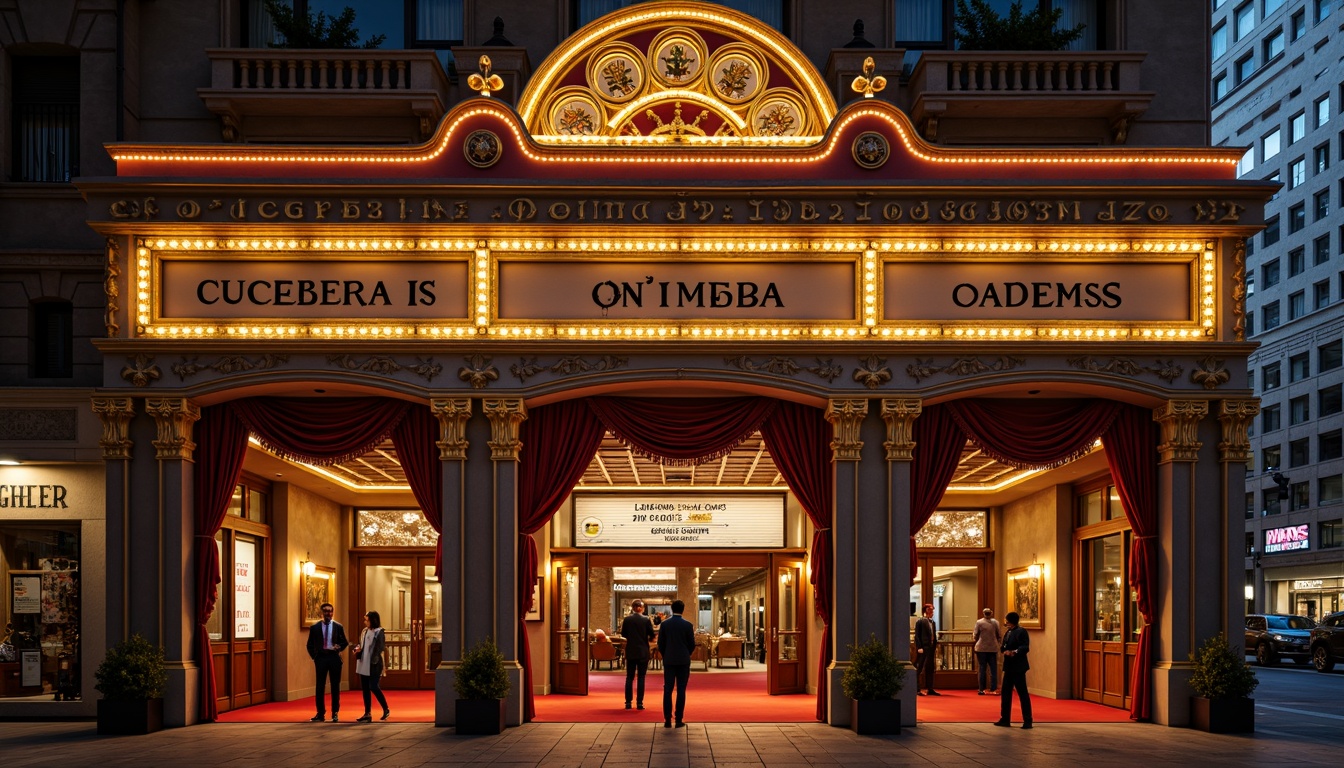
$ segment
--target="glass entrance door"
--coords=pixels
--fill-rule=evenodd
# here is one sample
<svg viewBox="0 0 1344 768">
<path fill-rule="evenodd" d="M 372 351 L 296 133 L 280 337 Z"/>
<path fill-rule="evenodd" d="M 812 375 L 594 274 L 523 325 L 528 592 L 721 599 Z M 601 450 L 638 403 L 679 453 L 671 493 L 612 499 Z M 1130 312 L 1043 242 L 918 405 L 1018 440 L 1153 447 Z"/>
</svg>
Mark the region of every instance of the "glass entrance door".
<svg viewBox="0 0 1344 768">
<path fill-rule="evenodd" d="M 583 554 L 553 559 L 551 580 L 553 593 L 552 612 L 554 675 L 554 689 L 557 694 L 588 695 L 588 631 L 587 624 L 588 572 L 586 560 Z"/>
<path fill-rule="evenodd" d="M 806 572 L 801 561 L 772 556 L 769 605 L 773 608 L 765 615 L 769 626 L 767 677 L 770 695 L 806 692 L 806 638 L 804 616 L 805 605 L 803 588 Z"/>
<path fill-rule="evenodd" d="M 363 615 L 369 611 L 378 611 L 384 629 L 386 649 L 382 686 L 386 688 L 434 688 L 433 668 L 438 662 L 437 654 L 431 651 L 441 646 L 442 628 L 441 614 L 442 598 L 441 585 L 434 573 L 433 555 L 373 556 L 359 557 L 360 583 L 357 590 L 357 612 L 345 622 L 352 643 L 356 642 L 363 625 Z"/>
</svg>

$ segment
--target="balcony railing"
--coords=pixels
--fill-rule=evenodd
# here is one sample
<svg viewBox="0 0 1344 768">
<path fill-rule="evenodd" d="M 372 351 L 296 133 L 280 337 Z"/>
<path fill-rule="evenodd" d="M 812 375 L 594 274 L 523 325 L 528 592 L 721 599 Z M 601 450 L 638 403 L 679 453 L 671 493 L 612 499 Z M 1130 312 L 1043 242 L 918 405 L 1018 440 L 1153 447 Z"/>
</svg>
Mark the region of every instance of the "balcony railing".
<svg viewBox="0 0 1344 768">
<path fill-rule="evenodd" d="M 225 140 L 325 140 L 333 118 L 355 118 L 363 123 L 353 132 L 374 141 L 412 141 L 426 138 L 452 101 L 452 86 L 434 51 L 406 50 L 208 49 L 211 66 L 211 87 L 197 91 L 209 109 L 223 119 Z"/>
</svg>

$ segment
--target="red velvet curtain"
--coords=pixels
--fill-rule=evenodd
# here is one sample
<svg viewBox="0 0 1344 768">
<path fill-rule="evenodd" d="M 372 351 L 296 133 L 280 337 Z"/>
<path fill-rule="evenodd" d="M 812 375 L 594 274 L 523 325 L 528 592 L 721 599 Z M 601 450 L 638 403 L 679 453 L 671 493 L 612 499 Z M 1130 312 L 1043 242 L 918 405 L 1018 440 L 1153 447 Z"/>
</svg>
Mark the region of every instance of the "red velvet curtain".
<svg viewBox="0 0 1344 768">
<path fill-rule="evenodd" d="M 394 446 L 408 483 L 418 504 L 430 525 L 440 535 L 436 543 L 435 574 L 440 575 L 442 560 L 443 476 L 437 443 L 439 436 L 439 422 L 427 406 L 411 405 L 391 433 Z"/>
<path fill-rule="evenodd" d="M 217 717 L 217 696 L 207 624 L 217 602 L 221 575 L 218 548 L 214 538 L 220 529 L 241 473 L 248 442 L 248 429 L 226 404 L 203 408 L 196 429 L 198 443 L 195 453 L 194 515 L 195 533 L 193 544 L 195 566 L 196 631 L 199 663 L 201 668 L 201 720 L 212 721 Z"/>
<path fill-rule="evenodd" d="M 1134 720 L 1151 720 L 1151 635 L 1149 631 L 1153 616 L 1152 600 L 1157 586 L 1156 556 L 1157 511 L 1156 500 L 1157 486 L 1155 453 L 1159 440 L 1159 432 L 1149 410 L 1125 404 L 1102 438 L 1113 479 L 1132 530 L 1132 545 L 1128 577 L 1137 597 L 1137 607 L 1145 622 L 1140 632 L 1131 686 L 1132 696 L 1130 718 Z"/>
<path fill-rule="evenodd" d="M 911 518 L 909 535 L 910 547 L 910 580 L 914 582 L 918 568 L 916 533 L 927 523 L 942 499 L 960 461 L 962 450 L 966 437 L 954 419 L 947 404 L 928 406 L 914 422 L 912 436 L 915 447 L 912 455 L 910 489 Z"/>
<path fill-rule="evenodd" d="M 586 400 L 592 411 L 615 436 L 638 454 L 670 465 L 702 463 L 725 455 L 755 432 L 775 409 L 777 400 L 756 397 L 688 399 L 674 398 L 639 398 L 596 397 Z"/>
<path fill-rule="evenodd" d="M 571 400 L 532 409 L 520 427 L 521 450 L 518 471 L 518 502 L 519 550 L 517 583 L 523 678 L 524 721 L 530 721 L 535 715 L 530 648 L 525 622 L 533 585 L 538 574 L 538 553 L 533 534 L 544 527 L 582 476 L 601 444 L 605 429 L 583 400 Z"/>
<path fill-rule="evenodd" d="M 1121 404 L 1113 401 L 1079 400 L 1038 401 L 1010 399 L 969 399 L 945 403 L 960 428 L 970 440 L 996 460 L 1020 468 L 1050 468 L 1063 465 L 1087 454 L 1095 441 L 1110 425 L 1118 413 Z"/>
<path fill-rule="evenodd" d="M 766 446 L 785 481 L 810 519 L 815 529 L 810 551 L 811 575 L 816 613 L 823 621 L 817 678 L 817 720 L 827 721 L 828 707 L 827 687 L 823 684 L 831 658 L 830 647 L 831 588 L 834 568 L 830 562 L 834 485 L 831 443 L 833 431 L 822 410 L 780 400 L 773 413 L 760 427 Z"/>
<path fill-rule="evenodd" d="M 352 460 L 371 451 L 390 434 L 405 416 L 412 404 L 401 400 L 378 398 L 315 398 L 257 397 L 233 401 L 228 404 L 263 446 L 284 458 L 322 466 L 330 466 Z"/>
</svg>

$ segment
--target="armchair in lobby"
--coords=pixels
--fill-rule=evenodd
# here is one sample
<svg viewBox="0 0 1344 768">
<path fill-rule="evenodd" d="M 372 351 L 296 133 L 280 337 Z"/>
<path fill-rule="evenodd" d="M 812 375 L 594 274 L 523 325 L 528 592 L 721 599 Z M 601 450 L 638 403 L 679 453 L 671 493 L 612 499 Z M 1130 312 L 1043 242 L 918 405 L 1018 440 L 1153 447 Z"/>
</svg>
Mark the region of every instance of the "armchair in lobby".
<svg viewBox="0 0 1344 768">
<path fill-rule="evenodd" d="M 743 639 L 736 637 L 725 637 L 719 639 L 715 648 L 715 665 L 723 668 L 725 660 L 732 662 L 738 667 L 742 667 Z"/>
</svg>

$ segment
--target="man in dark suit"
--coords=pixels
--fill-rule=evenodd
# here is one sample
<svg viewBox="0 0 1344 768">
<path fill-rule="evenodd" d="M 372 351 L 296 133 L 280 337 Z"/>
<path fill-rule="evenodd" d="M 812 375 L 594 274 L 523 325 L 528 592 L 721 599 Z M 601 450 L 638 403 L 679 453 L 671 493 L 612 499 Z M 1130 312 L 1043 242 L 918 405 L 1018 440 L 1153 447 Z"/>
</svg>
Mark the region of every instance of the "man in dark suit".
<svg viewBox="0 0 1344 768">
<path fill-rule="evenodd" d="M 917 689 L 921 683 L 925 691 L 917 691 L 918 695 L 942 695 L 934 689 L 934 679 L 937 662 L 936 658 L 937 638 L 936 624 L 933 618 L 934 610 L 932 604 L 924 604 L 922 617 L 915 624 L 915 635 L 917 680 Z"/>
<path fill-rule="evenodd" d="M 322 722 L 325 718 L 325 690 L 329 677 L 331 684 L 331 722 L 339 722 L 339 701 L 343 662 L 341 654 L 349 644 L 341 624 L 333 621 L 334 607 L 329 603 L 324 603 L 321 607 L 323 619 L 311 627 L 306 649 L 315 663 L 316 673 L 316 701 L 317 713 L 311 722 Z"/>
<path fill-rule="evenodd" d="M 626 642 L 625 709 L 631 709 L 633 684 L 637 676 L 637 696 L 635 700 L 640 711 L 645 708 L 643 703 L 645 692 L 646 674 L 651 655 L 650 643 L 653 639 L 653 628 L 649 619 L 643 615 L 645 607 L 642 600 L 636 599 L 631 603 L 631 613 L 624 618 L 620 631 Z"/>
<path fill-rule="evenodd" d="M 664 670 L 663 712 L 665 720 L 664 727 L 671 728 L 674 714 L 672 695 L 674 685 L 676 690 L 675 722 L 678 728 L 684 727 L 685 694 L 690 674 L 691 655 L 695 648 L 695 637 L 694 626 L 683 618 L 684 602 L 676 599 L 671 606 L 673 616 L 663 621 L 659 628 L 657 646 L 663 658 Z"/>
<path fill-rule="evenodd" d="M 1010 728 L 1011 717 L 1012 692 L 1016 689 L 1021 709 L 1024 729 L 1033 728 L 1031 702 L 1027 687 L 1025 674 L 1029 669 L 1029 634 L 1018 624 L 1020 617 L 1016 612 L 1009 612 L 1005 618 L 1008 628 L 1003 641 L 1003 670 L 1001 696 L 1001 718 L 993 725 Z"/>
</svg>

